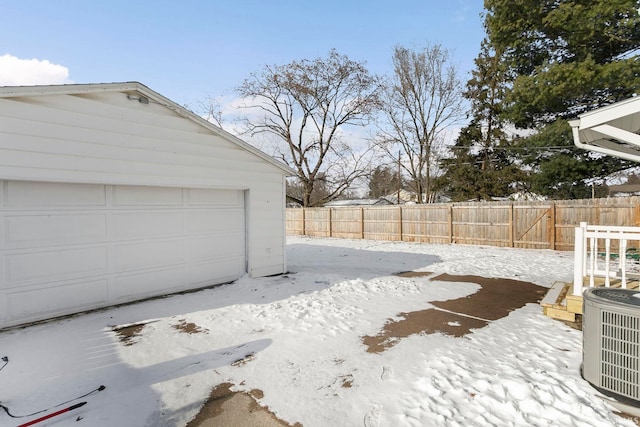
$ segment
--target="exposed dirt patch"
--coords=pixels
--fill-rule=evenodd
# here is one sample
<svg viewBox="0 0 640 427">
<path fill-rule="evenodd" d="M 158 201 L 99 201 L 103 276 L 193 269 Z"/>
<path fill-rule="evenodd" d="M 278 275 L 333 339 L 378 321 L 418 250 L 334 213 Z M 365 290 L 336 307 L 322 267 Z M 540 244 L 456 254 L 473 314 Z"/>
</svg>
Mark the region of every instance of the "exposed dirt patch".
<svg viewBox="0 0 640 427">
<path fill-rule="evenodd" d="M 130 346 L 138 342 L 137 338 L 139 338 L 144 327 L 147 323 L 137 323 L 139 324 L 134 324 L 112 328 L 121 343 L 126 346 Z"/>
<path fill-rule="evenodd" d="M 205 328 L 200 327 L 194 323 L 188 322 L 184 319 L 181 319 L 177 324 L 173 325 L 174 328 L 182 332 L 190 334 L 201 333 L 206 333 L 209 331 Z"/>
<path fill-rule="evenodd" d="M 544 296 L 547 289 L 529 282 L 508 279 L 488 278 L 477 276 L 457 276 L 444 274 L 429 279 L 434 281 L 457 282 L 472 282 L 481 286 L 479 291 L 471 295 L 457 299 L 432 303 L 436 308 L 407 313 L 400 313 L 401 320 L 389 320 L 377 336 L 365 336 L 361 339 L 367 347 L 367 353 L 379 353 L 395 345 L 403 338 L 416 334 L 427 334 L 440 333 L 456 337 L 460 337 L 485 326 L 491 321 L 499 319 L 506 316 L 512 311 L 522 307 L 528 303 L 539 302 Z"/>
<path fill-rule="evenodd" d="M 471 329 L 477 329 L 485 326 L 489 322 L 481 320 L 465 317 L 456 314 L 434 309 L 428 309 L 419 311 L 399 314 L 402 320 L 389 320 L 378 335 L 374 336 L 365 336 L 361 339 L 367 347 L 367 352 L 372 353 L 379 353 L 397 344 L 401 339 L 416 334 L 431 334 L 440 332 L 450 336 L 459 337 L 463 336 L 471 331 Z"/>
<path fill-rule="evenodd" d="M 341 387 L 344 388 L 351 388 L 354 380 L 353 375 L 349 374 L 347 375 L 346 375 L 339 377 L 341 381 Z"/>
<path fill-rule="evenodd" d="M 233 427 L 261 426 L 266 427 L 303 427 L 298 423 L 292 425 L 278 418 L 266 407 L 261 406 L 256 400 L 265 396 L 261 390 L 254 389 L 249 392 L 235 392 L 230 389 L 234 385 L 230 383 L 224 383 L 216 386 L 212 391 L 207 401 L 195 418 L 188 423 L 186 427 L 216 427 L 220 426 Z"/>
<path fill-rule="evenodd" d="M 432 303 L 436 307 L 489 320 L 496 320 L 506 316 L 511 312 L 522 307 L 528 303 L 537 303 L 541 301 L 548 289 L 530 282 L 497 278 L 486 278 L 478 276 L 462 276 L 443 274 L 430 279 L 436 281 L 476 283 L 482 287 L 479 291 L 471 295 L 457 299 Z"/>
</svg>

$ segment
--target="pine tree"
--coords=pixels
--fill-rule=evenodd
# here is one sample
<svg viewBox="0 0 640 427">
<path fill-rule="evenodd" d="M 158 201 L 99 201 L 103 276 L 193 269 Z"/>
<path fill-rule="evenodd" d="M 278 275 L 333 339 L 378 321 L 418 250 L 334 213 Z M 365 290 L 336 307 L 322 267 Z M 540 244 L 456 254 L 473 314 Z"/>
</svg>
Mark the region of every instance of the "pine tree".
<svg viewBox="0 0 640 427">
<path fill-rule="evenodd" d="M 490 42 L 498 50 L 504 52 L 503 59 L 509 80 L 504 100 L 502 116 L 521 128 L 529 130 L 530 136 L 521 140 L 523 160 L 532 171 L 530 184 L 532 190 L 555 198 L 580 197 L 591 193 L 591 184 L 602 181 L 607 175 L 628 167 L 630 163 L 617 159 L 599 156 L 574 147 L 570 128 L 565 121 L 582 113 L 632 96 L 637 93 L 640 83 L 640 64 L 637 53 L 640 46 L 640 0 L 485 0 L 485 25 Z"/>
<path fill-rule="evenodd" d="M 505 84 L 506 78 L 504 64 L 501 60 L 501 54 L 493 49 L 489 41 L 485 39 L 481 45 L 481 52 L 475 60 L 475 68 L 463 94 L 471 103 L 472 121 L 467 127 L 463 128 L 453 148 L 453 157 L 442 163 L 446 171 L 440 181 L 452 198 L 456 201 L 473 199 L 480 200 L 488 200 L 497 196 L 506 197 L 521 179 L 523 174 L 508 151 L 510 142 L 504 129 L 505 124 L 501 117 L 503 100 L 506 88 Z"/>
<path fill-rule="evenodd" d="M 398 171 L 386 166 L 377 166 L 372 173 L 369 179 L 369 185 L 368 183 L 369 190 L 368 197 L 373 198 L 378 198 L 391 195 L 396 194 L 398 190 L 402 188 L 399 181 Z"/>
</svg>

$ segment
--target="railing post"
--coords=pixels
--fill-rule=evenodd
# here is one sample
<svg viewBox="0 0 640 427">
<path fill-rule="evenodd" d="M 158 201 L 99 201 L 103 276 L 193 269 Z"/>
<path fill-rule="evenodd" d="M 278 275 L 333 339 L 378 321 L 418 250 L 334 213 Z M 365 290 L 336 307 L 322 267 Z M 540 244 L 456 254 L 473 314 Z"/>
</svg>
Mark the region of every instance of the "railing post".
<svg viewBox="0 0 640 427">
<path fill-rule="evenodd" d="M 583 251 L 582 268 L 581 266 L 583 277 L 587 274 L 587 260 L 589 255 L 588 253 L 589 249 L 587 244 L 588 240 L 586 236 L 588 226 L 588 222 L 580 222 L 580 226 L 583 230 L 583 234 L 582 243 Z M 592 274 L 590 280 L 590 285 L 594 279 Z M 592 243 L 597 245 L 597 240 L 593 240 Z M 592 247 L 592 255 L 594 254 L 593 251 L 596 247 Z"/>
<path fill-rule="evenodd" d="M 581 296 L 582 292 L 586 259 L 586 250 L 585 239 L 586 223 L 581 222 L 579 227 L 575 227 L 574 256 L 574 272 L 573 295 L 577 296 Z"/>
</svg>

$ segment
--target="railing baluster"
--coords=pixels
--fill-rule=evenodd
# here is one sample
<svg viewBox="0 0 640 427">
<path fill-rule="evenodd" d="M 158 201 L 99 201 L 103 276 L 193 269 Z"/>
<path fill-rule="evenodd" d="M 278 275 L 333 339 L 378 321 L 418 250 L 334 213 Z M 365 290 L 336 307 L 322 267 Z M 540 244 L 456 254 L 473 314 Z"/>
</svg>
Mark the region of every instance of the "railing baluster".
<svg viewBox="0 0 640 427">
<path fill-rule="evenodd" d="M 620 239 L 619 262 L 618 266 L 621 274 L 621 287 L 626 290 L 626 257 L 627 239 Z"/>
<path fill-rule="evenodd" d="M 611 240 L 609 236 L 610 234 L 608 230 L 605 234 L 605 287 L 610 287 L 610 268 L 611 256 L 610 251 L 611 243 L 610 245 Z"/>
<path fill-rule="evenodd" d="M 583 241 L 584 239 L 583 246 L 583 259 L 582 270 L 584 274 L 582 284 L 584 284 L 584 279 L 587 275 L 588 257 L 588 240 L 586 236 L 586 224 L 583 230 Z"/>
<path fill-rule="evenodd" d="M 581 223 L 581 226 L 575 228 L 574 251 L 574 272 L 573 295 L 578 296 L 582 295 L 582 291 L 584 282 L 584 278 L 586 274 L 586 252 L 587 254 L 585 231 L 586 233 L 586 223 Z"/>
<path fill-rule="evenodd" d="M 590 279 L 589 286 L 594 288 L 595 284 L 594 280 L 595 272 L 596 255 L 597 249 L 597 240 L 593 237 L 591 237 L 590 242 L 590 270 L 589 268 L 590 275 Z"/>
<path fill-rule="evenodd" d="M 588 287 L 595 287 L 595 277 L 604 278 L 604 286 L 611 287 L 611 278 L 620 279 L 620 287 L 628 288 L 627 257 L 628 241 L 640 241 L 640 227 L 608 226 L 589 226 L 585 223 L 581 223 L 580 227 L 576 227 L 576 233 L 574 263 L 574 295 L 581 295 L 583 284 L 587 274 L 589 278 Z M 598 265 L 598 248 L 601 240 L 604 240 L 604 267 Z M 618 259 L 615 266 L 611 265 L 613 261 L 612 255 L 617 255 L 612 253 L 612 241 L 617 241 L 618 249 L 617 253 Z"/>
</svg>

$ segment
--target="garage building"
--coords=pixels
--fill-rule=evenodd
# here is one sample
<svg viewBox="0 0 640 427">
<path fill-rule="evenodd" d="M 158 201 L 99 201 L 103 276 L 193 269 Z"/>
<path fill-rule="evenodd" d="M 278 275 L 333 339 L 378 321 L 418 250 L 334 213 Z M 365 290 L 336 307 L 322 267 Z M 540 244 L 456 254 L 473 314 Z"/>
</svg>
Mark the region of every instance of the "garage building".
<svg viewBox="0 0 640 427">
<path fill-rule="evenodd" d="M 141 299 L 233 281 L 247 273 L 254 277 L 283 273 L 286 269 L 285 252 L 285 178 L 294 173 L 290 168 L 136 81 L 124 83 L 0 87 L 0 296 L 0 329 L 30 322 Z"/>
</svg>

